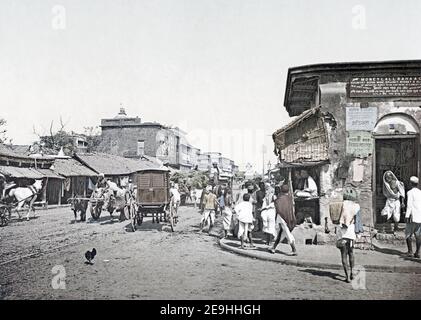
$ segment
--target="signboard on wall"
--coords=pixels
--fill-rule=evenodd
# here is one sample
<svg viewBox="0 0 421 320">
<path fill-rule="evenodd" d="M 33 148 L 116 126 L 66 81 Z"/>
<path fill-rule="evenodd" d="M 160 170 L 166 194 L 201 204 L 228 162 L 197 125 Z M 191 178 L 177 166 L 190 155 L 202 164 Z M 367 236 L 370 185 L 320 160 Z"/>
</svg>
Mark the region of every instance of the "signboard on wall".
<svg viewBox="0 0 421 320">
<path fill-rule="evenodd" d="M 346 150 L 347 154 L 354 155 L 352 156 L 363 158 L 373 153 L 373 140 L 371 132 L 363 131 L 350 131 L 347 133 L 346 146 Z"/>
<path fill-rule="evenodd" d="M 351 79 L 350 82 L 349 93 L 350 97 L 421 97 L 421 76 L 396 76 L 390 77 L 383 76 L 379 77 L 356 77 Z"/>
<path fill-rule="evenodd" d="M 376 125 L 377 119 L 377 108 L 375 107 L 362 108 L 358 107 L 346 107 L 346 131 L 372 131 Z"/>
</svg>

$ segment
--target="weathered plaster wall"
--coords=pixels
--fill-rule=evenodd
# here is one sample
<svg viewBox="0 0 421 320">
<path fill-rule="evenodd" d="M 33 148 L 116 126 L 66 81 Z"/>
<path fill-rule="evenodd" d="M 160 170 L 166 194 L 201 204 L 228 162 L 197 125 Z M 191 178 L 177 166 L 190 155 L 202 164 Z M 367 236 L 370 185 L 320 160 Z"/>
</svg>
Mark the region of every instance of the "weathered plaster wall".
<svg viewBox="0 0 421 320">
<path fill-rule="evenodd" d="M 99 147 L 99 151 L 124 156 L 135 156 L 137 153 L 137 146 L 138 140 L 145 140 L 145 154 L 151 156 L 155 156 L 157 147 L 156 136 L 157 132 L 160 130 L 159 127 L 111 127 L 102 129 L 102 141 Z"/>
<path fill-rule="evenodd" d="M 347 82 L 332 82 L 320 84 L 320 103 L 322 106 L 322 111 L 331 113 L 336 121 L 336 129 L 329 128 L 329 157 L 332 164 L 323 166 L 320 178 L 320 192 L 321 196 L 320 203 L 321 222 L 327 216 L 330 221 L 329 212 L 329 204 L 333 199 L 337 199 L 342 197 L 344 187 L 351 186 L 355 187 L 359 192 L 359 201 L 362 211 L 362 220 L 365 225 L 373 225 L 374 223 L 372 180 L 373 176 L 373 154 L 363 159 L 351 158 L 346 155 L 346 129 L 345 125 L 346 117 L 346 106 L 360 107 L 363 102 L 365 106 L 372 107 L 376 107 L 378 111 L 377 121 L 384 115 L 392 113 L 406 113 L 415 119 L 421 125 L 421 100 L 405 101 L 378 101 L 359 99 L 350 99 L 347 95 Z M 361 181 L 354 181 L 354 164 L 363 166 L 363 176 Z"/>
</svg>

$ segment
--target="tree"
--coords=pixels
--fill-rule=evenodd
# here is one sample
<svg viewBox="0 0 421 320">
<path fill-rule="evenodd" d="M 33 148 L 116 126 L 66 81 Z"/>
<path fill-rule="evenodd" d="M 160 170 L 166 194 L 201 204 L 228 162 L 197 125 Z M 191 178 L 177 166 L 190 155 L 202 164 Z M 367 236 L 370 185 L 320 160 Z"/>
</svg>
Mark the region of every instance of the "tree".
<svg viewBox="0 0 421 320">
<path fill-rule="evenodd" d="M 241 181 L 245 180 L 245 172 L 241 171 L 237 171 L 239 172 L 235 172 L 234 175 L 234 179 L 237 181 Z"/>
<path fill-rule="evenodd" d="M 196 189 L 201 189 L 205 188 L 208 184 L 209 182 L 209 178 L 207 174 L 203 172 L 197 171 L 191 171 L 186 173 L 180 172 L 176 172 L 172 174 L 171 173 L 170 181 L 174 182 L 175 183 L 186 185 L 187 187 L 198 188 Z"/>
<path fill-rule="evenodd" d="M 72 135 L 65 130 L 66 125 L 60 116 L 60 125 L 58 129 L 54 129 L 54 121 L 51 121 L 48 134 L 45 133 L 41 134 L 36 131 L 35 126 L 33 129 L 34 134 L 38 136 L 39 140 L 37 143 L 43 148 L 50 149 L 55 151 L 59 151 L 62 147 L 65 154 L 69 155 L 73 153 L 75 149 L 74 143 Z"/>
<path fill-rule="evenodd" d="M 8 143 L 10 144 L 12 143 L 12 139 L 7 138 L 6 134 L 7 130 L 5 128 L 7 121 L 5 119 L 1 118 L 0 119 L 0 144 Z"/>
<path fill-rule="evenodd" d="M 102 140 L 102 137 L 98 127 L 94 127 L 92 126 L 90 127 L 84 127 L 84 135 L 88 144 L 88 148 L 87 152 L 91 152 L 98 151 L 98 148 Z"/>
</svg>

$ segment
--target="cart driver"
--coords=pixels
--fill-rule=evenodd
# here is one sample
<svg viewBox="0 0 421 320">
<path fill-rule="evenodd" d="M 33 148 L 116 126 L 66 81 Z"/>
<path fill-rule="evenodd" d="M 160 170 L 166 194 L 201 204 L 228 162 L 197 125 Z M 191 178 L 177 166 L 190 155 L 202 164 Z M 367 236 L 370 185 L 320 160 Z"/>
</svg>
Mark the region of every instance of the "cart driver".
<svg viewBox="0 0 421 320">
<path fill-rule="evenodd" d="M 108 186 L 107 181 L 106 181 L 104 173 L 100 173 L 98 176 L 98 180 L 96 186 L 98 188 L 107 188 Z"/>
<path fill-rule="evenodd" d="M 99 196 L 101 197 L 108 192 L 109 186 L 105 177 L 104 173 L 100 173 L 98 176 L 98 180 L 96 186 L 96 190 L 100 189 L 101 191 Z M 106 210 L 107 206 L 108 208 L 108 203 L 109 197 L 107 196 L 106 195 L 103 206 L 103 210 Z"/>
<path fill-rule="evenodd" d="M 125 187 L 126 191 L 129 195 L 130 197 L 134 198 L 135 196 L 136 190 L 135 192 L 136 187 L 133 183 L 132 177 L 128 179 L 128 183 Z"/>
</svg>

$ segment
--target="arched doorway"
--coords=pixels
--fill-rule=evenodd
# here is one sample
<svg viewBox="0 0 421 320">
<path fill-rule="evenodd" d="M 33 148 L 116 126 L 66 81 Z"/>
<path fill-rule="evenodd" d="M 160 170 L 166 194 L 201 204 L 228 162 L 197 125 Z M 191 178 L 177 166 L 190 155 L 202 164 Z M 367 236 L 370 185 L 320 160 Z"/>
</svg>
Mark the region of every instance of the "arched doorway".
<svg viewBox="0 0 421 320">
<path fill-rule="evenodd" d="M 382 117 L 376 124 L 373 134 L 375 141 L 375 155 L 373 158 L 374 163 L 373 168 L 373 192 L 374 220 L 377 225 L 384 223 L 385 219 L 381 215 L 381 211 L 385 205 L 386 199 L 383 194 L 382 190 L 383 184 L 383 175 L 385 171 L 390 170 L 395 174 L 397 178 L 405 184 L 405 190 L 408 191 L 409 178 L 414 175 L 419 177 L 420 139 L 420 129 L 418 124 L 411 116 L 401 113 L 393 113 Z M 401 214 L 401 222 L 404 222 L 404 215 Z"/>
</svg>

